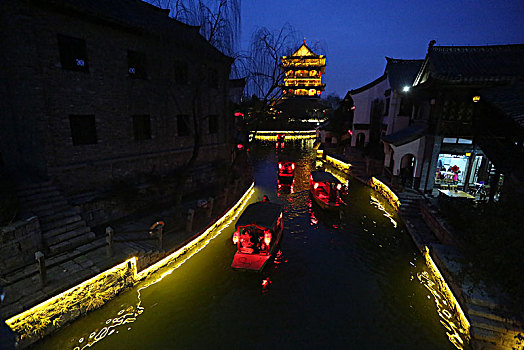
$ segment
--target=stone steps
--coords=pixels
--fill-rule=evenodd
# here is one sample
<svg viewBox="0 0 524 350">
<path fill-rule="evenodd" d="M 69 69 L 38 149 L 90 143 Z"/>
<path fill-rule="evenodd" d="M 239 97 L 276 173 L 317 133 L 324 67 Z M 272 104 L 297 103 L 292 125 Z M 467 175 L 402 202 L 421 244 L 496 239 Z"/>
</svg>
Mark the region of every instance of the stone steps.
<svg viewBox="0 0 524 350">
<path fill-rule="evenodd" d="M 71 207 L 64 195 L 50 182 L 29 185 L 18 189 L 18 196 L 23 210 L 29 213 L 33 213 L 39 217 L 40 224 L 42 232 L 42 236 L 47 248 L 45 254 L 50 257 L 75 248 L 91 241 L 95 239 L 95 235 L 82 219 L 80 207 Z"/>
<path fill-rule="evenodd" d="M 29 194 L 25 195 L 18 193 L 17 197 L 18 195 L 19 200 L 29 205 L 33 205 L 34 203 L 41 202 L 45 202 L 57 197 L 63 198 L 61 194 L 58 190 L 51 188 L 47 191 L 41 192 L 39 192 L 35 194 Z"/>
<path fill-rule="evenodd" d="M 76 222 L 82 221 L 82 220 L 81 216 L 77 214 L 73 214 L 73 215 L 64 216 L 59 218 L 55 220 L 49 221 L 40 220 L 40 225 L 42 230 L 48 233 L 52 230 L 60 227 L 70 225 Z"/>
<path fill-rule="evenodd" d="M 39 220 L 41 224 L 41 225 L 51 223 L 65 218 L 69 216 L 72 216 L 81 214 L 81 209 L 78 207 L 71 207 L 73 208 L 67 210 L 61 211 L 54 213 L 49 214 L 51 215 L 39 215 Z"/>
<path fill-rule="evenodd" d="M 87 234 L 78 235 L 73 237 L 69 237 L 65 240 L 63 240 L 56 244 L 48 246 L 48 248 L 51 255 L 61 253 L 92 241 L 96 238 L 95 234 L 92 232 L 87 232 Z M 90 228 L 85 228 L 88 230 Z"/>
<path fill-rule="evenodd" d="M 75 238 L 75 237 L 80 236 L 86 233 L 90 232 L 90 228 L 84 225 L 80 225 L 78 226 L 73 228 L 73 229 L 65 231 L 59 234 L 52 236 L 46 237 L 45 240 L 48 246 L 49 247 L 50 247 L 64 241 Z"/>
<path fill-rule="evenodd" d="M 47 241 L 53 237 L 58 236 L 64 233 L 75 230 L 79 228 L 85 228 L 87 227 L 85 221 L 78 219 L 75 221 L 73 221 L 69 223 L 64 223 L 64 224 L 54 228 L 50 230 L 43 230 L 43 237 L 45 241 Z"/>
</svg>

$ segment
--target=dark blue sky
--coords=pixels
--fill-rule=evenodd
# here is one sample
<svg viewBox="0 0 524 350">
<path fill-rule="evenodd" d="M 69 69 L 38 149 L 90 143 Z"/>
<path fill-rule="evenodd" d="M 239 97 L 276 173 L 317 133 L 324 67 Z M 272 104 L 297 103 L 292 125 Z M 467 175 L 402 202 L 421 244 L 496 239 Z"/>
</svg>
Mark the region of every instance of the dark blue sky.
<svg viewBox="0 0 524 350">
<path fill-rule="evenodd" d="M 279 30 L 286 22 L 290 24 L 309 42 L 320 41 L 327 52 L 316 52 L 327 56 L 327 66 L 323 82 L 327 84 L 325 94 L 334 93 L 343 97 L 348 90 L 360 87 L 372 81 L 383 73 L 386 62 L 384 56 L 407 59 L 424 58 L 429 41 L 433 39 L 437 41 L 437 45 L 465 45 L 524 44 L 524 0 L 442 0 L 438 1 L 368 0 L 243 0 L 242 5 L 242 46 L 246 48 L 252 33 L 258 27 L 265 27 L 271 30 Z"/>
</svg>

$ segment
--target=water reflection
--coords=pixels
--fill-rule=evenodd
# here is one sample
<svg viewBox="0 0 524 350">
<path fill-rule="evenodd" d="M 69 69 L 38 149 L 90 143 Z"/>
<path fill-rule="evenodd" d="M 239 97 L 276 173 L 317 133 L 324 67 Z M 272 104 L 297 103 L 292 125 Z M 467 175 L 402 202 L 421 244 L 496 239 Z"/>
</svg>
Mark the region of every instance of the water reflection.
<svg viewBox="0 0 524 350">
<path fill-rule="evenodd" d="M 303 141 L 304 147 L 299 143 L 287 143 L 284 149 L 296 164 L 294 191 L 285 192 L 278 189 L 277 156 L 273 142 L 252 150 L 258 199 L 264 194 L 283 205 L 285 223 L 282 244 L 273 264 L 267 267 L 262 274 L 239 273 L 231 270 L 230 265 L 234 250 L 230 240 L 232 229 L 217 237 L 203 251 L 175 271 L 163 270 L 164 276 L 121 295 L 105 307 L 88 315 L 41 345 L 43 349 L 55 348 L 84 349 L 93 345 L 96 349 L 135 348 L 290 348 L 313 349 L 333 348 L 376 349 L 453 349 L 461 338 L 459 332 L 452 332 L 455 321 L 447 317 L 451 312 L 435 291 L 428 293 L 429 279 L 423 259 L 389 206 L 369 188 L 357 182 L 350 184 L 348 206 L 338 214 L 325 212 L 312 203 L 308 189 L 308 176 L 316 165 L 312 142 Z"/>
<path fill-rule="evenodd" d="M 438 285 L 427 271 L 423 271 L 417 274 L 417 276 L 420 281 L 430 292 L 436 305 L 438 314 L 440 318 L 440 322 L 446 330 L 446 333 L 451 343 L 458 349 L 464 349 L 464 340 L 466 335 L 464 330 L 454 315 L 453 308 L 448 303 L 444 294 L 438 290 Z"/>
</svg>

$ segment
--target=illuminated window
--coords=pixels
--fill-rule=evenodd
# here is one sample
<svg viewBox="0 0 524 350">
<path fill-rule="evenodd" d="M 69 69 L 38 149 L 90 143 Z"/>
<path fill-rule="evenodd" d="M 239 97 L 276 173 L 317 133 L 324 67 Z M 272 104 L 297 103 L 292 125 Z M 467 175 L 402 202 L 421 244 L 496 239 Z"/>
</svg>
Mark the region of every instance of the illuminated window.
<svg viewBox="0 0 524 350">
<path fill-rule="evenodd" d="M 188 74 L 189 70 L 188 63 L 185 61 L 179 60 L 175 60 L 174 65 L 174 80 L 176 84 L 185 85 L 189 84 L 189 76 Z"/>
<path fill-rule="evenodd" d="M 146 70 L 146 58 L 145 53 L 128 50 L 128 72 L 130 77 L 144 79 L 147 77 Z"/>
<path fill-rule="evenodd" d="M 190 134 L 190 123 L 191 119 L 189 115 L 178 115 L 177 118 L 177 135 L 180 136 L 189 136 Z"/>
<path fill-rule="evenodd" d="M 97 135 L 96 130 L 95 115 L 70 115 L 69 118 L 71 133 L 72 142 L 74 146 L 81 145 L 97 144 Z"/>
<path fill-rule="evenodd" d="M 144 140 L 151 139 L 151 121 L 149 115 L 132 115 L 133 122 L 134 138 L 136 141 L 140 141 Z"/>
<path fill-rule="evenodd" d="M 63 69 L 84 72 L 89 72 L 87 54 L 85 40 L 64 35 L 58 34 L 57 36 L 58 40 L 60 59 L 61 65 Z"/>
<path fill-rule="evenodd" d="M 218 133 L 219 126 L 218 121 L 218 115 L 209 115 L 208 118 L 208 130 L 209 134 L 214 134 Z"/>
</svg>

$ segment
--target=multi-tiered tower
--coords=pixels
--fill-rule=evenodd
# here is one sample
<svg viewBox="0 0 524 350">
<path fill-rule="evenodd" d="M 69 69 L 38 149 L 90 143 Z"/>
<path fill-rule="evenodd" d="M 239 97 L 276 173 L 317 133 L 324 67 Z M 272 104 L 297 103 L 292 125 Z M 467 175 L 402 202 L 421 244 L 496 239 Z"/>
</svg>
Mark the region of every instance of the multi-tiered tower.
<svg viewBox="0 0 524 350">
<path fill-rule="evenodd" d="M 319 98 L 326 85 L 321 83 L 321 78 L 324 72 L 326 66 L 325 61 L 326 59 L 324 55 L 316 55 L 306 44 L 305 40 L 299 49 L 290 56 L 283 56 L 281 59 L 282 63 L 281 68 L 285 73 L 284 83 L 280 85 L 283 91 L 283 98 L 290 98 L 298 96 L 303 96 L 313 98 Z"/>
</svg>

